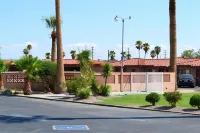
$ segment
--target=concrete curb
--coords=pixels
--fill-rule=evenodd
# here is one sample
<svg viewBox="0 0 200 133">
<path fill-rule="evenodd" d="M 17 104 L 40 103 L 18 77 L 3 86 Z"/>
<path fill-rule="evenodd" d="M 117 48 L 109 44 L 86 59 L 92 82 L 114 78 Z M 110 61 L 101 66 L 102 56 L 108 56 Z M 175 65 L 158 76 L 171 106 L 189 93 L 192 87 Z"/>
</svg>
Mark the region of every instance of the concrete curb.
<svg viewBox="0 0 200 133">
<path fill-rule="evenodd" d="M 67 101 L 60 99 L 52 99 L 37 97 L 26 96 L 14 95 L 14 96 L 18 97 L 22 97 L 34 99 L 38 99 L 52 101 L 58 101 L 62 102 L 75 103 L 90 105 L 102 106 L 107 107 L 123 108 L 127 109 L 131 109 L 144 110 L 152 111 L 163 112 L 173 113 L 184 114 L 197 115 L 199 116 L 200 114 L 198 114 L 186 112 L 171 111 L 167 110 L 151 109 L 144 108 L 140 107 L 131 107 L 116 105 L 111 105 L 92 103 L 81 102 L 73 101 Z"/>
</svg>

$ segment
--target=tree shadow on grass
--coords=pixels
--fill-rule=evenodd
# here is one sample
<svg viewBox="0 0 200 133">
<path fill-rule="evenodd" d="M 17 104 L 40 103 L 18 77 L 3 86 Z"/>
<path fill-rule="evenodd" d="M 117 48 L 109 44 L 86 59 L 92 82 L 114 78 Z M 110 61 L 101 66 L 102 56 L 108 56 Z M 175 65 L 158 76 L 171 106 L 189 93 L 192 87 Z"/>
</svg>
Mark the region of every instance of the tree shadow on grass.
<svg viewBox="0 0 200 133">
<path fill-rule="evenodd" d="M 15 123 L 23 123 L 34 122 L 51 121 L 64 121 L 81 120 L 136 120 L 154 119 L 186 119 L 191 119 L 198 118 L 199 120 L 200 116 L 198 115 L 191 115 L 173 116 L 156 116 L 150 117 L 152 116 L 136 117 L 81 117 L 59 117 L 53 118 L 55 117 L 41 116 L 43 115 L 39 116 L 16 116 L 0 115 L 0 123 L 10 124 Z"/>
</svg>

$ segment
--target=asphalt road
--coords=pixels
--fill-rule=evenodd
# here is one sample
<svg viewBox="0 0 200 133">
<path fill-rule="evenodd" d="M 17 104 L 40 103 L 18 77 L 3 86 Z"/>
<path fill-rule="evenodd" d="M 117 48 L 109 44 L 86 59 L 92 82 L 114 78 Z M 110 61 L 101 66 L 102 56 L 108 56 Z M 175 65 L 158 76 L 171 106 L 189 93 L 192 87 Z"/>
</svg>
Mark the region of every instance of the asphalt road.
<svg viewBox="0 0 200 133">
<path fill-rule="evenodd" d="M 70 132 L 77 133 L 137 133 L 198 133 L 200 130 L 200 116 L 196 116 L 159 112 L 127 109 L 111 108 L 107 107 L 93 106 L 77 104 L 61 102 L 40 100 L 24 98 L 14 97 L 10 97 L 0 96 L 0 133 L 72 133 Z M 51 127 L 54 125 L 87 125 L 90 130 L 84 131 L 56 131 Z"/>
</svg>

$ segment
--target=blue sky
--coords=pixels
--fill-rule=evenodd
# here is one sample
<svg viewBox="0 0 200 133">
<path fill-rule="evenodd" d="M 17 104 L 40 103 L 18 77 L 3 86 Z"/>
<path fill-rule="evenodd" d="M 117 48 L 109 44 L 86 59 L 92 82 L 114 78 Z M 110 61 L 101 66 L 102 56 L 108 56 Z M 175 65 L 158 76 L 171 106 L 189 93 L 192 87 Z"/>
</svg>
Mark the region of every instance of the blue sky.
<svg viewBox="0 0 200 133">
<path fill-rule="evenodd" d="M 94 59 L 107 59 L 107 50 L 115 50 L 117 54 L 116 57 L 120 59 L 121 43 L 121 22 L 115 22 L 113 18 L 117 15 L 124 17 L 132 16 L 131 20 L 125 22 L 125 51 L 129 47 L 131 50 L 132 57 L 138 57 L 138 52 L 135 48 L 135 42 L 138 40 L 151 44 L 151 48 L 158 45 L 162 47 L 162 50 L 167 50 L 168 55 L 169 57 L 169 17 L 168 4 L 169 0 L 61 0 L 61 13 L 63 22 L 62 26 L 63 38 L 63 46 L 66 54 L 66 58 L 71 58 L 69 53 L 72 49 L 76 50 L 86 48 L 84 47 L 90 48 L 94 45 Z M 45 24 L 42 20 L 42 16 L 49 16 L 55 14 L 54 0 L 6 0 L 1 2 L 0 7 L 1 19 L 0 24 L 1 30 L 0 34 L 1 56 L 5 59 L 16 59 L 22 56 L 22 52 L 27 43 L 31 43 L 33 46 L 32 54 L 40 58 L 44 58 L 45 53 L 51 51 L 51 40 L 49 37 L 51 30 L 46 28 Z M 200 1 L 198 0 L 177 0 L 177 33 L 178 55 L 180 55 L 183 50 L 190 49 L 199 49 L 200 40 L 199 38 L 200 24 L 199 9 Z M 163 57 L 163 51 L 160 56 Z M 143 51 L 141 55 L 143 58 Z"/>
</svg>

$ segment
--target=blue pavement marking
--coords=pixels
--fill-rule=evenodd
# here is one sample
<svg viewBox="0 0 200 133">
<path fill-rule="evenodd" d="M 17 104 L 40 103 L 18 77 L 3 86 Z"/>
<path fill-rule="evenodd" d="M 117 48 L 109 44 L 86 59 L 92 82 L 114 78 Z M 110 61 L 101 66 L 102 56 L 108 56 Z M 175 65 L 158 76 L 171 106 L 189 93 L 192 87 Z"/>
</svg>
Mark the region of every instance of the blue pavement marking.
<svg viewBox="0 0 200 133">
<path fill-rule="evenodd" d="M 52 128 L 53 126 L 53 130 L 89 130 L 89 127 L 86 125 L 53 125 Z"/>
</svg>

